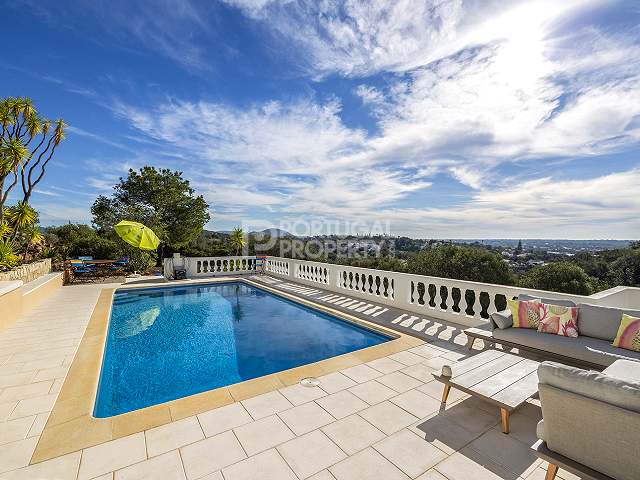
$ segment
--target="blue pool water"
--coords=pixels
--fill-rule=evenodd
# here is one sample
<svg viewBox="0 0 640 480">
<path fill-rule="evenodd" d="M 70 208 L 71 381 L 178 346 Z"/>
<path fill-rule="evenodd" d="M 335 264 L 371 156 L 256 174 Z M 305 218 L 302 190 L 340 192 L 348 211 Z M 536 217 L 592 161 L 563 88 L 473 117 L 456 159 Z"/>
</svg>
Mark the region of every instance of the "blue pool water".
<svg viewBox="0 0 640 480">
<path fill-rule="evenodd" d="M 240 282 L 122 291 L 115 293 L 94 413 L 96 417 L 108 417 L 313 362 L 385 342 L 388 337 Z"/>
</svg>

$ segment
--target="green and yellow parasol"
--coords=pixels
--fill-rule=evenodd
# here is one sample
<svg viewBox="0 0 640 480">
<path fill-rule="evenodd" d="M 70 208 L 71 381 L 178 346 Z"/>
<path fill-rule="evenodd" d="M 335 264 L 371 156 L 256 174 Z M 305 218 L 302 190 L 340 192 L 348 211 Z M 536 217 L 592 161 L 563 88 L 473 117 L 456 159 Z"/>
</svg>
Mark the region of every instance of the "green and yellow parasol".
<svg viewBox="0 0 640 480">
<path fill-rule="evenodd" d="M 160 243 L 160 239 L 156 235 L 151 229 L 142 224 L 137 222 L 124 220 L 115 225 L 115 231 L 124 241 L 133 246 L 143 250 L 155 250 Z"/>
</svg>

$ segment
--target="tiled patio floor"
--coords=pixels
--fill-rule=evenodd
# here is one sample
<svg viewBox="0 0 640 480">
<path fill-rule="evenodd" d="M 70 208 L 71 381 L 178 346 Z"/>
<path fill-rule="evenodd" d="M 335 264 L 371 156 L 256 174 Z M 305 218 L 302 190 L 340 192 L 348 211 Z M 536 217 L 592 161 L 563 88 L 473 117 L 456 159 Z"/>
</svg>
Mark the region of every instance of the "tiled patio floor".
<svg viewBox="0 0 640 480">
<path fill-rule="evenodd" d="M 0 479 L 186 479 L 193 480 L 288 479 L 345 480 L 368 479 L 472 480 L 479 479 L 544 480 L 545 464 L 537 459 L 529 447 L 535 440 L 535 426 L 541 415 L 535 399 L 511 417 L 511 435 L 501 434 L 498 410 L 452 390 L 446 410 L 441 411 L 442 385 L 431 378 L 431 372 L 477 352 L 467 352 L 460 332 L 453 336 L 451 327 L 432 322 L 431 335 L 426 331 L 421 335 L 431 343 L 320 377 L 320 387 L 291 386 L 34 465 L 28 465 L 101 289 L 112 285 L 67 286 L 9 329 L 0 333 Z M 562 471 L 558 475 L 566 480 L 573 480 L 577 477 Z"/>
</svg>

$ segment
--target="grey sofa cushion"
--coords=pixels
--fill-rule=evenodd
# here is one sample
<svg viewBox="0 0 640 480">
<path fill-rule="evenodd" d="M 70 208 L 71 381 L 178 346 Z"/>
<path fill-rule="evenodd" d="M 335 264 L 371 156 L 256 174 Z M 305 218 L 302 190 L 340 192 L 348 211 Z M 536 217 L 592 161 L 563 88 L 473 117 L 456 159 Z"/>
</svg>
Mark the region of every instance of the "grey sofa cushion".
<svg viewBox="0 0 640 480">
<path fill-rule="evenodd" d="M 502 329 L 512 327 L 513 323 L 513 317 L 510 309 L 506 309 L 506 310 L 495 312 L 491 315 L 491 321 L 497 328 Z"/>
<path fill-rule="evenodd" d="M 545 297 L 532 296 L 527 294 L 518 294 L 518 300 L 538 300 L 542 303 L 553 305 L 572 307 L 576 306 L 576 303 L 571 300 L 563 299 L 557 299 Z"/>
<path fill-rule="evenodd" d="M 491 333 L 495 339 L 509 342 L 540 350 L 562 355 L 604 367 L 607 367 L 617 360 L 622 359 L 640 361 L 640 352 L 636 352 L 614 347 L 607 341 L 584 336 L 572 338 L 538 332 L 532 329 L 508 328 L 504 330 L 496 329 Z"/>
<path fill-rule="evenodd" d="M 608 375 L 629 381 L 640 382 L 640 362 L 625 360 L 617 360 L 602 372 Z"/>
<path fill-rule="evenodd" d="M 536 434 L 539 439 L 546 440 L 545 435 L 544 422 L 544 418 L 537 423 L 536 428 Z"/>
<path fill-rule="evenodd" d="M 628 381 L 599 372 L 580 369 L 553 362 L 543 362 L 538 368 L 538 379 L 540 384 L 549 385 L 562 390 L 567 391 L 622 408 L 640 413 L 640 383 Z"/>
<path fill-rule="evenodd" d="M 623 312 L 636 317 L 640 317 L 640 310 L 630 310 L 586 304 L 578 304 L 579 309 L 578 326 L 579 334 L 591 337 L 602 339 L 611 342 L 615 339 L 621 320 Z"/>
</svg>

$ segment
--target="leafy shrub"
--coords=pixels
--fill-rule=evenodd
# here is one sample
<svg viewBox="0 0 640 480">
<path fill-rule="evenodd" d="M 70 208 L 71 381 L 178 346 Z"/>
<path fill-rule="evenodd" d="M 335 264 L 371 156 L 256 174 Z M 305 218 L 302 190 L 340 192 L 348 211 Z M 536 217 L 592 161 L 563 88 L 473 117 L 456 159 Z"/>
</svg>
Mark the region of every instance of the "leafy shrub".
<svg viewBox="0 0 640 480">
<path fill-rule="evenodd" d="M 143 274 L 148 270 L 155 265 L 155 256 L 145 251 L 134 248 L 127 252 L 129 260 L 128 269 L 133 272 L 134 271 Z"/>
<path fill-rule="evenodd" d="M 508 266 L 498 254 L 487 250 L 472 247 L 452 245 L 442 245 L 432 248 L 428 248 L 409 258 L 407 262 L 407 269 L 410 273 L 456 279 L 496 284 L 510 285 L 514 284 L 514 277 Z"/>
<path fill-rule="evenodd" d="M 570 262 L 563 261 L 551 263 L 535 267 L 521 277 L 520 282 L 521 287 L 581 295 L 589 295 L 593 293 L 595 279 L 591 277 L 579 266 Z"/>
<path fill-rule="evenodd" d="M 16 265 L 18 261 L 18 257 L 14 249 L 14 245 L 9 239 L 5 238 L 5 239 L 0 240 L 0 271 L 10 270 L 12 268 Z"/>
</svg>

